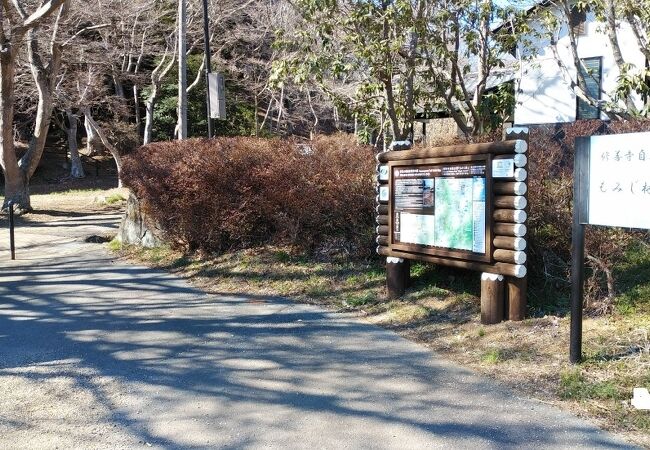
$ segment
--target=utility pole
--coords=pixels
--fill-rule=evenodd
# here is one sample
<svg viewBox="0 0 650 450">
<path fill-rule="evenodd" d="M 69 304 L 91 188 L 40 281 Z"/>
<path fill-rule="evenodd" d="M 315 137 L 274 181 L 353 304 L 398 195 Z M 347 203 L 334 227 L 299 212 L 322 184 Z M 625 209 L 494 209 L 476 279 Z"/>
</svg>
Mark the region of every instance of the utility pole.
<svg viewBox="0 0 650 450">
<path fill-rule="evenodd" d="M 178 20 L 179 24 L 178 33 L 178 98 L 178 140 L 187 139 L 187 62 L 186 45 L 187 23 L 187 0 L 178 0 Z"/>
<path fill-rule="evenodd" d="M 213 137 L 213 130 L 211 114 L 210 84 L 209 75 L 211 72 L 211 62 L 210 41 L 209 28 L 208 5 L 208 0 L 203 0 L 204 31 L 204 50 L 205 66 L 206 88 L 206 102 L 207 124 L 208 139 Z"/>
</svg>

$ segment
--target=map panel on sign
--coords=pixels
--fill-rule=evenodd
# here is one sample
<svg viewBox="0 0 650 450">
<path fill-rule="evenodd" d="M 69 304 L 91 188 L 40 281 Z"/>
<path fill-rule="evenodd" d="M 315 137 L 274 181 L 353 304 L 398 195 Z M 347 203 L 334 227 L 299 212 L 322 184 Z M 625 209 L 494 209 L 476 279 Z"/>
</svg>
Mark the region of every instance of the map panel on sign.
<svg viewBox="0 0 650 450">
<path fill-rule="evenodd" d="M 436 164 L 393 168 L 393 238 L 396 243 L 409 244 L 470 252 L 480 254 L 486 254 L 486 162 L 474 163 Z"/>
</svg>

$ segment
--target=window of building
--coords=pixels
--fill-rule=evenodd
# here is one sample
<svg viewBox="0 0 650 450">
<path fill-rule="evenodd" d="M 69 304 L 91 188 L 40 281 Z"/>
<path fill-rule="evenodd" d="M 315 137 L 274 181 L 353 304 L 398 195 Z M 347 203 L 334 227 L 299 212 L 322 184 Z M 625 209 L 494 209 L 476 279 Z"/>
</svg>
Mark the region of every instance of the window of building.
<svg viewBox="0 0 650 450">
<path fill-rule="evenodd" d="M 575 6 L 571 10 L 570 22 L 570 26 L 575 36 L 581 36 L 586 34 L 586 17 L 587 13 L 586 9 Z"/>
<path fill-rule="evenodd" d="M 584 78 L 584 86 L 581 82 L 578 77 L 578 84 L 587 94 L 592 99 L 600 100 L 602 87 L 601 85 L 602 79 L 602 60 L 599 56 L 595 58 L 590 58 L 582 59 L 582 64 L 580 70 Z M 591 105 L 579 98 L 577 100 L 577 111 L 576 120 L 587 119 L 600 119 L 600 108 Z"/>
</svg>

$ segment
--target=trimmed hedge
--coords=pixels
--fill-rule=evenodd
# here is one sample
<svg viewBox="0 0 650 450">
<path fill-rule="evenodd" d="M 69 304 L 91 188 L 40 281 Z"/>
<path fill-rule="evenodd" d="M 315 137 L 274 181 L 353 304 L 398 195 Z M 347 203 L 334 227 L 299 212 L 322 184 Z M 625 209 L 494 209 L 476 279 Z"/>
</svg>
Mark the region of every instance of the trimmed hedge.
<svg viewBox="0 0 650 450">
<path fill-rule="evenodd" d="M 308 145 L 280 139 L 226 138 L 163 142 L 140 148 L 124 158 L 123 181 L 141 201 L 145 213 L 164 230 L 166 241 L 186 250 L 220 251 L 269 244 L 290 244 L 305 250 L 339 252 L 364 256 L 373 255 L 375 158 L 372 147 L 358 145 L 351 135 L 320 137 Z M 530 139 L 529 217 L 530 267 L 531 281 L 543 291 L 550 286 L 554 292 L 568 288 L 570 257 L 574 138 L 578 136 L 618 133 L 650 130 L 650 120 L 620 122 L 582 121 L 569 124 L 532 127 Z M 612 307 L 617 290 L 615 269 L 632 242 L 641 239 L 648 241 L 648 233 L 590 226 L 586 237 L 587 263 L 591 268 L 586 292 L 589 306 L 595 310 L 606 311 Z M 476 139 L 484 142 L 499 139 L 495 134 Z M 537 299 L 544 303 L 556 303 L 555 293 L 552 299 Z"/>
<path fill-rule="evenodd" d="M 184 249 L 215 252 L 268 244 L 288 244 L 311 250 L 327 248 L 368 255 L 372 252 L 374 213 L 374 153 L 371 147 L 357 145 L 352 136 L 339 135 L 319 138 L 306 145 L 286 140 L 239 137 L 235 138 L 199 139 L 156 143 L 140 148 L 124 157 L 122 180 L 141 201 L 145 213 L 159 224 L 171 244 Z"/>
</svg>

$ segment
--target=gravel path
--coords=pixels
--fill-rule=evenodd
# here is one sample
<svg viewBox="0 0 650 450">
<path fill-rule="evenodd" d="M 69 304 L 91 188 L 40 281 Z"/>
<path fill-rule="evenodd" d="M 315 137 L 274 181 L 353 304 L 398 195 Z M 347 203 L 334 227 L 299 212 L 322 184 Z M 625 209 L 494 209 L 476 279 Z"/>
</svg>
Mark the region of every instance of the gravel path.
<svg viewBox="0 0 650 450">
<path fill-rule="evenodd" d="M 168 273 L 116 262 L 101 245 L 82 242 L 85 235 L 106 233 L 117 226 L 117 213 L 54 214 L 18 231 L 18 262 L 8 262 L 5 230 L 0 238 L 0 448 L 349 448 L 353 449 L 476 448 L 628 448 L 624 444 L 586 422 L 544 404 L 516 397 L 502 386 L 440 359 L 428 350 L 387 331 L 348 316 L 275 298 L 207 295 Z"/>
</svg>

